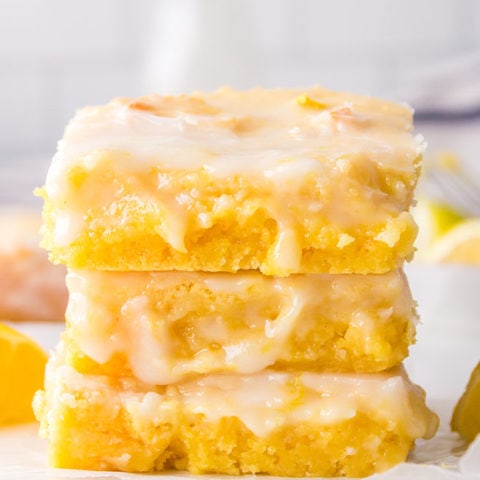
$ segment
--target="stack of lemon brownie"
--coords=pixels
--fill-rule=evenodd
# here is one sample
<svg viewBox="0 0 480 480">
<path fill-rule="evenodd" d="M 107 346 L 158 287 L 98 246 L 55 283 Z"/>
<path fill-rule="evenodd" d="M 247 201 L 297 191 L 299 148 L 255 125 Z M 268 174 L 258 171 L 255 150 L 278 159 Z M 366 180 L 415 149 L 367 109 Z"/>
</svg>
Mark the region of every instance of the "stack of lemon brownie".
<svg viewBox="0 0 480 480">
<path fill-rule="evenodd" d="M 401 264 L 412 255 L 416 227 L 408 211 L 419 170 L 423 142 L 410 134 L 412 113 L 407 107 L 361 96 L 336 93 L 317 87 L 305 90 L 257 89 L 244 92 L 222 89 L 214 93 L 169 97 L 153 95 L 137 99 L 117 99 L 104 106 L 81 109 L 67 128 L 48 173 L 44 195 L 44 243 L 54 261 L 68 265 L 67 285 L 70 293 L 66 331 L 47 368 L 45 391 L 37 394 L 35 406 L 42 433 L 48 439 L 52 466 L 141 472 L 170 469 L 233 474 L 256 473 L 295 476 L 369 475 L 403 461 L 416 438 L 432 436 L 438 419 L 425 407 L 423 390 L 411 383 L 401 365 L 414 338 L 417 314 Z"/>
</svg>

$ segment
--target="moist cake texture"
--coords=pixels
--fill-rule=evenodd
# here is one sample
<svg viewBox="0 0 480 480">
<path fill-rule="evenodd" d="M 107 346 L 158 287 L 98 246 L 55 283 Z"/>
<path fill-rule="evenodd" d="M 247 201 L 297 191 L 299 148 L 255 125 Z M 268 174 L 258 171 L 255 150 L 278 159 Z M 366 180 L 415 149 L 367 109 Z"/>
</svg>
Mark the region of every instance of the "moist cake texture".
<svg viewBox="0 0 480 480">
<path fill-rule="evenodd" d="M 138 472 L 185 470 L 193 473 L 264 474 L 287 476 L 364 476 L 385 470 L 404 460 L 417 438 L 431 438 L 439 420 L 425 405 L 424 391 L 411 383 L 401 365 L 415 336 L 416 310 L 402 267 L 412 255 L 417 228 L 409 211 L 420 168 L 424 140 L 412 134 L 412 111 L 407 106 L 315 87 L 301 90 L 261 89 L 239 92 L 226 88 L 213 93 L 172 96 L 151 95 L 137 99 L 118 98 L 103 106 L 82 108 L 68 125 L 39 194 L 44 198 L 43 244 L 53 261 L 66 265 L 69 294 L 66 331 L 47 368 L 44 390 L 37 393 L 34 404 L 42 436 L 48 439 L 50 464 L 57 467 Z"/>
<path fill-rule="evenodd" d="M 117 99 L 106 105 L 80 110 L 67 128 L 48 173 L 44 190 L 44 243 L 53 260 L 73 267 L 100 270 L 134 270 L 234 271 L 256 268 L 269 275 L 287 275 L 291 273 L 382 273 L 399 267 L 402 261 L 411 257 L 417 229 L 408 210 L 418 176 L 423 144 L 421 139 L 411 135 L 412 111 L 405 106 L 356 95 L 340 94 L 317 87 L 304 90 L 265 90 L 260 88 L 244 92 L 223 89 L 214 93 L 172 97 L 153 95 L 136 99 Z"/>
<path fill-rule="evenodd" d="M 69 346 L 65 361 L 81 372 L 119 376 L 134 375 L 146 383 L 162 385 L 176 382 L 193 375 L 216 372 L 251 373 L 272 366 L 322 371 L 373 372 L 384 370 L 400 363 L 408 355 L 408 348 L 414 339 L 416 320 L 415 305 L 403 272 L 395 271 L 380 275 L 342 275 L 320 274 L 268 277 L 256 272 L 223 273 L 157 272 L 96 272 L 79 270 L 69 272 L 67 279 L 70 299 L 66 315 L 68 326 L 64 339 Z"/>
<path fill-rule="evenodd" d="M 52 359 L 47 370 L 46 391 L 38 394 L 34 403 L 44 436 L 50 440 L 50 464 L 67 468 L 80 468 L 142 472 L 169 469 L 186 469 L 194 473 L 263 473 L 286 476 L 363 476 L 386 469 L 404 460 L 415 438 L 432 436 L 437 427 L 437 417 L 425 407 L 423 391 L 409 382 L 402 368 L 376 374 L 321 374 L 309 372 L 278 372 L 266 370 L 250 375 L 205 375 L 194 380 L 161 387 L 153 387 L 130 377 L 84 375 L 62 364 L 61 353 L 58 359 Z"/>
</svg>

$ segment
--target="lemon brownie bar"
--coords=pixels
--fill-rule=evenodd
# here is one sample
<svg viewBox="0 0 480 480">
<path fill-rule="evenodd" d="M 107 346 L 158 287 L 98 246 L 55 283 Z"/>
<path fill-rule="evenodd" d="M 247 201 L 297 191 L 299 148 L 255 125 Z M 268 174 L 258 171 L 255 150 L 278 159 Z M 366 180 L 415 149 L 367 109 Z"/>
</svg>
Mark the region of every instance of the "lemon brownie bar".
<svg viewBox="0 0 480 480">
<path fill-rule="evenodd" d="M 405 459 L 416 437 L 430 437 L 436 431 L 437 417 L 425 407 L 423 390 L 410 383 L 401 367 L 377 374 L 323 374 L 307 372 L 282 372 L 266 370 L 253 375 L 207 375 L 188 381 L 161 387 L 150 386 L 131 377 L 118 378 L 106 376 L 80 374 L 71 367 L 63 365 L 61 356 L 51 358 L 46 375 L 46 391 L 38 393 L 34 403 L 37 415 L 41 422 L 41 434 L 49 440 L 50 463 L 55 467 L 131 471 L 137 472 L 171 469 L 187 470 L 196 473 L 212 472 L 229 474 L 260 473 L 288 476 L 363 476 L 384 470 Z"/>
<path fill-rule="evenodd" d="M 70 297 L 66 315 L 68 328 L 64 337 L 67 343 L 66 363 L 85 373 L 100 373 L 115 376 L 134 375 L 146 383 L 162 385 L 179 381 L 191 375 L 222 371 L 227 372 L 252 373 L 270 366 L 335 371 L 352 371 L 375 372 L 397 365 L 407 356 L 409 344 L 413 343 L 417 318 L 414 303 L 406 278 L 401 270 L 379 275 L 358 275 L 304 274 L 285 277 L 269 277 L 256 272 L 221 273 L 183 272 L 99 272 L 80 270 L 68 272 L 67 279 Z"/>
<path fill-rule="evenodd" d="M 266 90 L 258 88 L 243 93 L 224 88 L 216 92 L 168 97 L 153 95 L 136 99 L 117 99 L 104 106 L 84 108 L 71 121 L 50 167 L 44 189 L 44 246 L 50 250 L 52 260 L 77 268 L 101 270 L 136 270 L 233 271 L 256 268 L 269 275 L 287 275 L 291 273 L 382 273 L 396 268 L 411 256 L 417 228 L 408 210 L 418 175 L 423 146 L 421 138 L 412 135 L 412 110 L 406 106 L 357 95 L 338 93 L 316 87 L 304 90 Z"/>
</svg>

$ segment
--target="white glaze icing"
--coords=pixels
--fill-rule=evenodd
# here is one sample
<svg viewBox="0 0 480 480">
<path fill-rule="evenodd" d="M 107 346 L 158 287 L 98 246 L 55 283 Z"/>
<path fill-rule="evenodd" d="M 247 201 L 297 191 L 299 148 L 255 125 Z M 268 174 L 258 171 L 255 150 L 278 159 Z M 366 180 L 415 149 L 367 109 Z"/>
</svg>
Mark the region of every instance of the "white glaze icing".
<svg viewBox="0 0 480 480">
<path fill-rule="evenodd" d="M 109 402 L 112 409 L 118 409 L 123 405 L 137 421 L 144 425 L 162 423 L 162 417 L 173 423 L 178 412 L 204 415 L 212 424 L 224 417 L 237 417 L 257 436 L 266 436 L 276 428 L 305 421 L 315 425 L 323 426 L 343 422 L 361 413 L 397 425 L 414 437 L 427 437 L 434 433 L 437 423 L 435 416 L 425 407 L 423 391 L 409 381 L 402 367 L 377 374 L 324 374 L 303 372 L 284 373 L 267 370 L 250 375 L 207 375 L 195 380 L 168 386 L 162 391 L 154 391 L 147 386 L 126 378 L 116 387 L 106 377 L 80 374 L 70 367 L 58 364 L 54 358 L 47 369 L 46 383 L 52 402 L 72 404 L 75 392 L 79 392 L 91 401 L 102 394 L 102 402 Z"/>
<path fill-rule="evenodd" d="M 190 374 L 224 370 L 246 374 L 256 372 L 276 363 L 284 352 L 296 329 L 305 327 L 305 308 L 321 308 L 326 321 L 348 321 L 365 332 L 366 342 L 370 333 L 379 322 L 387 322 L 395 315 L 416 322 L 414 304 L 405 278 L 399 270 L 383 275 L 300 275 L 283 278 L 267 277 L 255 272 L 240 272 L 236 274 L 169 272 L 97 272 L 81 271 L 69 271 L 66 281 L 71 295 L 66 315 L 75 341 L 83 352 L 99 363 L 105 363 L 117 352 L 124 354 L 136 377 L 147 383 L 162 385 L 178 381 Z M 245 306 L 244 318 L 222 319 L 214 301 L 210 312 L 204 313 L 194 330 L 204 339 L 202 345 L 217 344 L 217 348 L 192 349 L 189 355 L 180 355 L 175 349 L 174 323 L 195 308 L 193 304 L 176 316 L 167 317 L 162 307 L 149 300 L 149 288 L 154 290 L 153 299 L 169 294 L 167 288 L 197 284 L 206 289 L 205 298 L 192 297 L 204 303 L 212 300 L 212 295 L 236 296 Z M 259 297 L 275 307 L 276 315 L 272 318 L 265 316 L 256 304 Z M 231 330 L 231 324 L 245 323 L 240 329 Z M 384 303 L 390 304 L 390 308 L 384 308 Z"/>
</svg>

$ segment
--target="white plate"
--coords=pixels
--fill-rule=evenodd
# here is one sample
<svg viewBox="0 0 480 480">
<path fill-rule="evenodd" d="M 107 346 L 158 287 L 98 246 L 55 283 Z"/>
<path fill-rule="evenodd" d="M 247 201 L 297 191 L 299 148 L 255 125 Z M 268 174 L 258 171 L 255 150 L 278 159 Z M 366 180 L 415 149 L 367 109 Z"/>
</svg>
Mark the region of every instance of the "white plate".
<svg viewBox="0 0 480 480">
<path fill-rule="evenodd" d="M 409 461 L 375 478 L 383 480 L 392 479 L 432 480 L 443 479 L 480 480 L 480 436 L 463 457 L 464 446 L 457 436 L 450 433 L 448 425 L 453 407 L 464 389 L 470 373 L 480 358 L 480 268 L 472 268 L 452 266 L 432 266 L 410 265 L 407 270 L 414 295 L 418 301 L 422 324 L 418 327 L 417 343 L 411 350 L 411 355 L 405 363 L 413 381 L 420 384 L 427 392 L 428 403 L 441 417 L 441 429 L 433 440 L 419 442 Z M 107 480 L 159 478 L 159 475 L 132 475 L 115 472 L 93 472 L 49 469 L 46 464 L 45 442 L 37 438 L 35 424 L 0 429 L 0 480 L 57 480 L 78 479 L 87 480 L 101 478 Z M 22 324 L 21 329 L 35 338 L 49 350 L 55 344 L 62 329 L 60 325 L 46 324 Z M 161 475 L 161 478 L 192 478 L 190 474 Z M 232 478 L 218 476 L 214 478 Z"/>
</svg>

